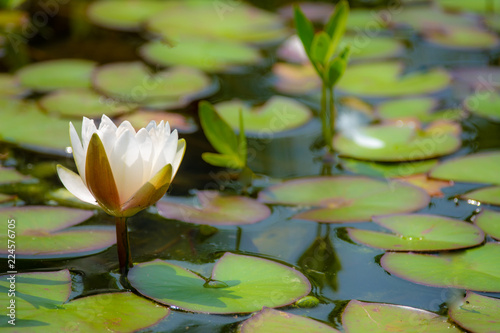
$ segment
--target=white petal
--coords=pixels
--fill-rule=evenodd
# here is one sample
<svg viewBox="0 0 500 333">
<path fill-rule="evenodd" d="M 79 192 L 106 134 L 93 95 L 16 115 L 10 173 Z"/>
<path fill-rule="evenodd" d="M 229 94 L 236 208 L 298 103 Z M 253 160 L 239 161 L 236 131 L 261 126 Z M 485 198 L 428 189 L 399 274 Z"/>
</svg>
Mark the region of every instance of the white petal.
<svg viewBox="0 0 500 333">
<path fill-rule="evenodd" d="M 86 157 L 85 152 L 77 132 L 72 123 L 70 121 L 70 139 L 72 147 L 73 152 L 73 156 L 78 170 L 78 172 L 81 176 L 85 184 L 85 163 Z"/>
<path fill-rule="evenodd" d="M 151 120 L 148 124 L 145 129 L 146 129 L 146 131 L 150 132 L 151 130 L 156 128 L 157 126 L 155 121 L 153 120 Z"/>
<path fill-rule="evenodd" d="M 92 136 L 97 130 L 93 120 L 85 117 L 83 117 L 82 128 L 82 143 L 85 154 L 89 143 Z"/>
<path fill-rule="evenodd" d="M 96 205 L 98 204 L 88 189 L 84 184 L 82 178 L 75 173 L 70 170 L 58 165 L 57 170 L 59 177 L 63 184 L 74 196 L 83 201 L 89 203 Z"/>
<path fill-rule="evenodd" d="M 104 113 L 103 116 L 101 118 L 101 122 L 99 126 L 99 130 L 100 129 L 104 127 L 111 127 L 115 132 L 117 128 L 113 121 L 107 116 Z"/>
<path fill-rule="evenodd" d="M 177 149 L 178 139 L 178 135 L 176 130 L 169 136 L 161 147 L 161 153 L 157 156 L 157 160 L 154 163 L 152 174 L 155 174 L 162 168 L 167 164 L 172 163 L 175 157 Z"/>
<path fill-rule="evenodd" d="M 149 134 L 146 129 L 143 128 L 139 130 L 136 136 L 137 141 L 139 146 L 139 150 L 142 157 L 143 163 L 144 176 L 143 180 L 144 182 L 150 179 L 153 175 L 151 174 L 154 158 L 154 149 L 151 137 L 150 138 Z"/>
<path fill-rule="evenodd" d="M 119 126 L 117 129 L 116 134 L 117 137 L 121 136 L 122 133 L 126 131 L 130 131 L 131 132 L 135 135 L 136 134 L 135 130 L 129 121 L 123 121 Z"/>
<path fill-rule="evenodd" d="M 177 172 L 184 155 L 186 149 L 186 145 L 184 140 L 182 141 L 181 141 L 177 149 L 177 151 L 174 159 L 172 163 L 172 179 L 174 178 Z"/>
</svg>

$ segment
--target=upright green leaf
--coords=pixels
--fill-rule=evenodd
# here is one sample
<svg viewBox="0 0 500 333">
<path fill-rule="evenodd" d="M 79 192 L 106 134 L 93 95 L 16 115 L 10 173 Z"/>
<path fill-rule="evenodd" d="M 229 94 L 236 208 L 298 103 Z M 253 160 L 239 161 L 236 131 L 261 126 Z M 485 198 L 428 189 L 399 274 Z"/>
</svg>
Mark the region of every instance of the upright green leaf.
<svg viewBox="0 0 500 333">
<path fill-rule="evenodd" d="M 325 63 L 327 63 L 326 59 L 329 48 L 331 42 L 330 38 L 326 32 L 321 31 L 315 34 L 313 41 L 311 46 L 310 57 L 313 62 L 319 62 L 323 67 Z"/>
<path fill-rule="evenodd" d="M 294 6 L 294 19 L 297 32 L 298 35 L 303 44 L 305 50 L 308 55 L 310 54 L 312 44 L 314 36 L 314 28 L 311 22 L 304 14 L 301 10 L 299 6 Z"/>
<path fill-rule="evenodd" d="M 243 162 L 239 159 L 237 155 L 229 154 L 219 154 L 206 152 L 202 154 L 202 159 L 206 162 L 214 166 L 224 167 L 234 169 L 240 169 L 244 167 Z"/>
<path fill-rule="evenodd" d="M 341 78 L 345 71 L 347 66 L 350 53 L 350 47 L 346 46 L 339 56 L 338 56 L 331 61 L 328 66 L 326 76 L 326 80 L 327 84 L 331 87 Z"/>
<path fill-rule="evenodd" d="M 238 154 L 239 145 L 238 144 L 238 139 L 232 128 L 221 118 L 210 103 L 202 100 L 199 105 L 199 113 L 201 125 L 208 140 L 217 151 L 222 154 L 227 154 L 229 155 Z"/>
<path fill-rule="evenodd" d="M 330 59 L 334 54 L 338 44 L 342 38 L 344 34 L 346 29 L 346 25 L 349 13 L 349 6 L 347 1 L 343 0 L 336 5 L 335 11 L 330 18 L 330 19 L 325 27 L 325 31 L 331 39 L 330 47 L 329 48 L 328 53 L 325 59 L 326 60 Z"/>
<path fill-rule="evenodd" d="M 240 108 L 239 111 L 239 128 L 238 151 L 240 159 L 243 163 L 243 167 L 245 167 L 247 163 L 247 144 L 244 126 L 243 113 L 243 112 Z"/>
</svg>

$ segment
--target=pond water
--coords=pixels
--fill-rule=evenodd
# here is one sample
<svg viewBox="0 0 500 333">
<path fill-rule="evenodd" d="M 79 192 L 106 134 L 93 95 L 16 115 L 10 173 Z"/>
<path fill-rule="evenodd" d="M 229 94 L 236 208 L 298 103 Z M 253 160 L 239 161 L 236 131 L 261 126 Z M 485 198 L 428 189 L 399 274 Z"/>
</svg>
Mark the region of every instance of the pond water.
<svg viewBox="0 0 500 333">
<path fill-rule="evenodd" d="M 54 165 L 61 164 L 75 170 L 73 158 L 64 147 L 69 146 L 67 123 L 73 121 L 78 130 L 82 116 L 101 119 L 90 112 L 105 113 L 120 121 L 154 108 L 158 119 L 167 116 L 188 145 L 180 170 L 161 203 L 128 218 L 133 263 L 145 263 L 159 258 L 207 276 L 225 252 L 267 259 L 294 268 L 305 275 L 319 304 L 308 309 L 291 304 L 279 310 L 319 321 L 343 331 L 342 314 L 350 300 L 401 305 L 426 310 L 447 317 L 450 305 L 468 290 L 499 299 L 500 267 L 491 252 L 484 257 L 492 263 L 487 288 L 474 287 L 475 276 L 456 285 L 447 276 L 432 284 L 417 274 L 404 278 L 404 272 L 382 267 L 381 258 L 391 251 L 362 244 L 352 233 L 352 228 L 387 232 L 388 227 L 372 222 L 370 216 L 409 213 L 437 215 L 464 221 L 470 226 L 483 211 L 500 212 L 498 195 L 476 197 L 463 194 L 490 185 L 500 185 L 498 161 L 500 142 L 500 87 L 498 23 L 499 1 L 484 1 L 484 7 L 471 8 L 459 1 L 454 8 L 450 1 L 388 1 L 353 1 L 347 29 L 352 49 L 351 62 L 337 88 L 337 136 L 334 143 L 341 157 L 328 155 L 321 133 L 319 83 L 312 74 L 305 74 L 306 61 L 285 59 L 284 41 L 293 34 L 292 10 L 288 1 L 208 1 L 219 22 L 201 20 L 204 16 L 196 11 L 185 12 L 145 24 L 145 20 L 162 10 L 146 3 L 142 19 L 126 20 L 135 15 L 99 11 L 88 7 L 92 1 L 26 1 L 21 7 L 35 32 L 28 34 L 22 19 L 0 18 L 0 28 L 4 35 L 0 69 L 15 76 L 0 78 L 2 108 L 0 114 L 1 163 L 0 175 L 1 209 L 13 206 L 67 206 L 88 209 L 67 193 L 55 192 L 63 188 Z M 293 98 L 315 116 L 288 128 L 299 116 L 283 105 L 271 109 L 271 118 L 258 130 L 247 130 L 249 167 L 256 174 L 250 187 L 245 189 L 234 170 L 215 167 L 203 161 L 201 154 L 214 151 L 200 127 L 197 102 L 204 99 L 219 107 L 221 102 L 238 99 L 252 106 L 261 105 L 277 95 Z M 17 272 L 45 272 L 69 269 L 73 287 L 69 299 L 132 289 L 120 276 L 115 245 L 89 251 L 87 256 L 18 255 L 15 265 Z M 199 204 L 193 196 L 202 189 L 257 198 L 270 208 L 270 215 L 257 223 L 234 225 L 189 223 L 159 215 L 164 203 Z M 48 68 L 27 79 L 29 64 L 67 58 L 92 60 L 92 93 L 97 93 L 97 107 L 84 105 L 89 96 L 47 108 L 46 96 L 64 87 L 44 89 L 63 67 Z M 196 66 L 195 72 L 179 74 L 200 83 L 198 87 L 185 87 L 182 79 L 166 83 L 165 88 L 182 91 L 178 95 L 154 97 L 147 101 L 125 99 L 119 92 L 138 85 L 121 84 L 133 75 L 128 65 L 110 74 L 115 82 L 107 81 L 104 71 L 117 62 L 145 62 L 154 73 L 176 64 Z M 223 55 L 238 58 L 239 51 L 230 48 L 218 50 L 195 46 L 172 59 L 145 47 L 157 32 L 151 26 L 166 24 L 167 35 L 169 18 L 178 29 L 172 36 L 221 24 L 196 38 L 211 38 L 219 32 L 226 40 L 240 43 L 258 53 L 256 60 L 227 59 L 217 63 Z M 209 314 L 183 311 L 173 306 L 170 315 L 141 332 L 236 332 L 241 322 L 251 317 L 252 313 Z M 340 185 L 340 197 L 328 196 L 327 190 L 306 185 L 277 193 L 283 180 L 329 175 L 361 177 L 362 185 Z M 370 193 L 371 178 L 383 182 L 419 173 L 424 178 L 400 180 L 423 188 L 403 199 L 395 197 L 376 199 L 383 192 Z M 365 200 L 369 203 L 353 207 L 354 215 L 366 209 L 368 217 L 346 218 L 351 212 L 336 218 L 307 214 L 311 207 L 335 209 L 349 201 Z M 483 248 L 485 243 L 498 245 L 499 233 L 484 231 L 487 235 L 475 244 L 422 251 L 432 253 L 461 255 L 467 247 Z M 11 103 L 21 100 L 37 102 L 51 119 L 30 120 L 33 114 L 11 112 Z M 448 160 L 478 153 L 492 154 L 493 158 L 468 165 L 439 171 Z M 321 28 L 334 8 L 302 4 L 303 11 Z M 95 213 L 81 225 L 113 227 L 115 220 L 101 210 L 90 210 Z M 254 13 L 239 14 L 247 5 L 271 11 L 273 16 L 263 18 Z M 359 193 L 343 199 L 342 186 L 359 188 Z M 0 272 L 8 272 L 7 252 L 1 252 Z M 6 168 L 13 168 L 24 176 L 3 179 Z M 137 81 L 148 93 L 157 88 L 144 81 L 145 73 Z M 371 206 L 392 206 L 388 201 L 395 202 L 391 208 L 370 214 Z M 423 265 L 418 270 L 433 276 L 433 266 Z M 15 219 L 18 227 L 22 219 L 4 211 L 0 216 Z M 457 277 L 474 268 L 453 268 Z M 287 197 L 287 192 L 299 192 L 298 203 Z M 382 142 L 383 150 L 373 156 L 373 146 Z M 437 160 L 426 167 L 413 160 Z M 392 42 L 378 47 L 374 41 L 382 38 Z M 255 34 L 250 30 L 261 24 L 265 30 Z M 192 52 L 206 52 L 206 58 L 191 56 Z M 241 31 L 230 25 L 241 19 Z M 0 238 L 2 247 L 7 249 L 7 237 Z M 23 320 L 22 308 L 18 308 L 17 321 Z M 121 103 L 124 109 L 118 112 L 112 108 Z M 300 52 L 291 44 L 292 57 Z M 90 89 L 84 77 L 81 89 Z M 324 198 L 307 200 L 325 192 Z M 22 252 L 23 244 L 18 240 L 17 249 Z M 427 128 L 437 127 L 437 136 Z M 251 209 L 240 213 L 253 215 Z M 279 71 L 279 65 L 291 66 Z M 405 145 L 415 145 L 406 152 Z"/>
</svg>

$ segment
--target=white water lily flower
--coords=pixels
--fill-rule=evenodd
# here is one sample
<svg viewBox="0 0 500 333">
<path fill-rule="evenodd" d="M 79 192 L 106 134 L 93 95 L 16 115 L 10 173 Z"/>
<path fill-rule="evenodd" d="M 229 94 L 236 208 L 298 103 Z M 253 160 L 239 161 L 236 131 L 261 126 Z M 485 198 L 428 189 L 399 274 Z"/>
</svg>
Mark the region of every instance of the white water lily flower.
<svg viewBox="0 0 500 333">
<path fill-rule="evenodd" d="M 185 152 L 185 139 L 178 140 L 177 130 L 170 132 L 170 125 L 161 121 L 158 126 L 153 120 L 144 128 L 140 129 L 137 133 L 128 121 L 124 121 L 118 127 L 104 114 L 98 129 L 95 125 L 94 121 L 83 117 L 81 141 L 72 123 L 70 123 L 70 136 L 73 154 L 79 175 L 60 165 L 57 168 L 58 174 L 65 187 L 74 195 L 82 201 L 98 205 L 111 215 L 119 217 L 126 217 L 131 216 L 153 204 L 165 194 L 179 167 Z"/>
</svg>

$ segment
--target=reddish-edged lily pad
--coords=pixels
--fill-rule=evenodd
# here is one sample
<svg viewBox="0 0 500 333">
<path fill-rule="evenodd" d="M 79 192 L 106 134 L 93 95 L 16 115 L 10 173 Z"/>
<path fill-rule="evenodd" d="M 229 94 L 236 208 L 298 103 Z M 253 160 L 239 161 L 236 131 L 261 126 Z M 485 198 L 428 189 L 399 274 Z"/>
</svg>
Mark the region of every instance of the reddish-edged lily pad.
<svg viewBox="0 0 500 333">
<path fill-rule="evenodd" d="M 496 211 L 488 210 L 483 210 L 479 215 L 475 217 L 474 222 L 475 225 L 482 229 L 485 233 L 498 240 L 500 240 L 500 212 Z"/>
<path fill-rule="evenodd" d="M 496 205 L 500 205 L 500 186 L 492 186 L 488 187 L 482 188 L 472 191 L 471 191 L 459 196 L 462 199 L 471 200 L 476 201 L 482 203 Z"/>
<path fill-rule="evenodd" d="M 480 244 L 484 239 L 484 233 L 477 227 L 469 223 L 445 217 L 432 215 L 428 215 L 406 214 L 407 215 L 395 215 L 375 217 L 373 221 L 377 224 L 393 232 L 393 234 L 368 230 L 349 228 L 348 231 L 350 238 L 358 242 L 372 247 L 396 251 L 436 251 L 457 249 L 471 247 Z"/>
<path fill-rule="evenodd" d="M 170 112 L 158 111 L 141 110 L 134 111 L 134 113 L 126 115 L 122 117 L 118 118 L 118 123 L 126 120 L 130 122 L 135 129 L 138 130 L 142 128 L 147 126 L 149 122 L 153 120 L 158 123 L 162 121 L 169 123 L 171 129 L 177 129 L 179 133 L 191 133 L 196 132 L 198 128 L 193 118 L 182 114 Z"/>
<path fill-rule="evenodd" d="M 92 72 L 97 64 L 93 61 L 80 59 L 59 59 L 42 62 L 34 63 L 21 68 L 16 74 L 22 86 L 35 90 L 43 92 L 59 89 L 72 88 L 88 88 L 91 84 L 90 80 Z"/>
<path fill-rule="evenodd" d="M 410 333 L 427 332 L 431 332 L 435 333 L 442 332 L 462 332 L 456 326 L 448 322 L 448 318 L 421 309 L 398 305 L 379 303 L 369 303 L 356 300 L 350 300 L 342 315 L 342 322 L 346 333 L 353 333 L 370 332 L 374 333 L 397 332 L 406 332 Z"/>
<path fill-rule="evenodd" d="M 70 228 L 88 219 L 94 214 L 90 211 L 60 207 L 28 206 L 21 207 L 10 207 L 0 209 L 0 217 L 4 220 L 15 220 L 15 226 L 13 230 L 15 234 L 16 256 L 22 258 L 31 258 L 76 257 L 100 252 L 111 246 L 116 242 L 114 228 L 99 226 L 89 226 Z M 8 254 L 8 244 L 9 236 L 7 232 L 0 236 L 0 245 L 1 243 L 0 255 L 4 256 Z"/>
<path fill-rule="evenodd" d="M 421 188 L 425 190 L 430 196 L 435 197 L 443 197 L 444 195 L 441 190 L 441 189 L 445 187 L 449 187 L 453 185 L 453 183 L 449 181 L 443 181 L 439 180 L 431 179 L 425 174 L 415 174 L 408 176 L 402 177 L 398 177 L 397 180 L 403 182 L 408 183 Z"/>
<path fill-rule="evenodd" d="M 275 89 L 282 93 L 291 94 L 306 94 L 317 91 L 321 88 L 321 81 L 318 77 L 316 72 L 312 65 L 308 64 L 304 65 L 281 63 L 276 63 L 272 69 L 273 73 L 276 77 L 274 84 Z"/>
<path fill-rule="evenodd" d="M 407 253 L 386 253 L 381 259 L 381 265 L 385 270 L 394 275 L 413 282 L 430 286 L 450 288 L 457 288 L 489 292 L 500 292 L 500 263 L 498 259 L 500 255 L 500 244 L 496 243 L 488 243 L 483 246 L 456 252 L 436 255 Z"/>
<path fill-rule="evenodd" d="M 480 295 L 469 291 L 464 299 L 451 304 L 449 308 L 449 315 L 453 321 L 465 329 L 472 332 L 491 333 L 500 331 L 500 299 Z"/>
<path fill-rule="evenodd" d="M 218 114 L 235 130 L 239 129 L 239 110 L 242 110 L 245 132 L 256 133 L 262 133 L 263 130 L 267 133 L 274 133 L 289 130 L 305 124 L 313 117 L 312 112 L 304 105 L 290 98 L 279 96 L 273 96 L 264 104 L 260 106 L 251 108 L 246 104 L 238 100 L 227 101 L 219 103 L 214 106 Z"/>
<path fill-rule="evenodd" d="M 461 141 L 459 135 L 459 130 L 456 125 L 446 122 L 435 122 L 423 130 L 410 125 L 396 126 L 398 125 L 374 125 L 352 129 L 336 135 L 334 139 L 334 148 L 343 156 L 366 160 L 390 162 L 401 162 L 426 159 L 432 158 L 452 153 L 459 149 L 461 145 Z"/>
<path fill-rule="evenodd" d="M 437 166 L 430 172 L 430 176 L 434 178 L 465 182 L 469 182 L 491 184 L 500 185 L 500 172 L 498 172 L 498 167 L 500 164 L 500 151 L 494 151 L 490 152 L 473 154 L 448 160 Z"/>
<path fill-rule="evenodd" d="M 472 95 L 466 98 L 464 102 L 465 107 L 470 111 L 480 116 L 485 117 L 491 120 L 496 122 L 500 122 L 500 93 L 492 92 L 488 91 L 484 91 Z M 481 95 L 481 98 L 477 97 Z"/>
<path fill-rule="evenodd" d="M 139 293 L 160 303 L 165 304 L 189 311 L 218 314 L 239 313 L 247 313 L 261 310 L 264 307 L 281 307 L 292 303 L 310 292 L 311 287 L 306 277 L 294 269 L 272 261 L 255 257 L 225 253 L 214 266 L 210 280 L 205 279 L 194 273 L 179 266 L 160 260 L 134 265 L 127 276 L 131 284 Z"/>
<path fill-rule="evenodd" d="M 221 225 L 236 225 L 251 224 L 259 222 L 270 216 L 271 212 L 268 207 L 253 199 L 241 196 L 226 196 L 216 191 L 199 191 L 193 201 L 197 201 L 194 206 L 172 202 L 162 201 L 157 203 L 158 210 L 161 215 L 169 219 L 173 219 L 198 224 Z"/>
<path fill-rule="evenodd" d="M 339 333 L 341 332 L 327 325 L 309 318 L 292 314 L 269 308 L 265 308 L 253 316 L 242 323 L 239 328 L 239 333 L 278 333 L 282 332 L 299 333 L 305 332 L 324 333 Z"/>
<path fill-rule="evenodd" d="M 0 328 L 7 328 L 20 332 L 62 332 L 68 330 L 86 332 L 133 332 L 153 326 L 166 317 L 170 311 L 166 308 L 153 303 L 130 292 L 98 294 L 68 301 L 72 291 L 71 276 L 68 270 L 53 272 L 19 273 L 14 276 L 16 293 L 15 302 L 16 310 L 15 327 L 8 323 L 9 317 L 3 315 L 0 321 Z M 0 289 L 10 289 L 11 275 L 2 275 L 0 279 Z M 9 304 L 11 298 L 7 292 L 1 292 L 0 297 L 1 304 Z"/>
<path fill-rule="evenodd" d="M 388 182 L 365 177 L 351 176 L 337 176 L 333 177 L 318 177 L 304 178 L 286 181 L 284 183 L 272 186 L 260 192 L 258 197 L 260 201 L 275 204 L 294 205 L 313 208 L 294 216 L 297 218 L 328 223 L 357 222 L 371 220 L 371 216 L 410 212 L 423 208 L 428 205 L 430 198 L 424 191 L 413 186 L 396 182 Z"/>
</svg>

